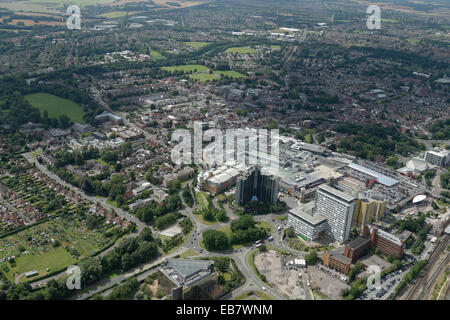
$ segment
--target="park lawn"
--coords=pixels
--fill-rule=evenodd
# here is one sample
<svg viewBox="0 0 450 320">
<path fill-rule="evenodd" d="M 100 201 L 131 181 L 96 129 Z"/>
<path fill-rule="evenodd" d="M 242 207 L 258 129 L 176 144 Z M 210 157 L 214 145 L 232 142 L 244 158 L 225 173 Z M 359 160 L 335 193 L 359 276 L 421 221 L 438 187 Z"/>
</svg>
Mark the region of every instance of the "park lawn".
<svg viewBox="0 0 450 320">
<path fill-rule="evenodd" d="M 21 256 L 16 259 L 16 267 L 8 266 L 10 270 L 7 274 L 8 279 L 13 282 L 16 276 L 28 271 L 35 270 L 39 272 L 39 276 L 47 274 L 46 268 L 50 268 L 49 272 L 52 272 L 70 265 L 76 262 L 77 260 L 73 258 L 70 253 L 63 248 L 59 247 L 48 252 L 40 254 L 30 254 Z"/>
<path fill-rule="evenodd" d="M 179 256 L 181 257 L 179 258 L 188 258 L 192 256 L 196 256 L 199 255 L 197 252 L 190 248 L 189 248 Z"/>
<path fill-rule="evenodd" d="M 209 42 L 199 41 L 194 41 L 192 42 L 185 42 L 186 45 L 194 48 L 200 48 L 205 46 L 209 44 Z"/>
<path fill-rule="evenodd" d="M 211 222 L 212 221 L 207 221 L 203 218 L 202 214 L 194 214 L 195 218 L 200 222 L 205 225 L 214 225 L 220 223 L 219 221 L 215 221 Z"/>
<path fill-rule="evenodd" d="M 180 66 L 176 66 L 162 67 L 163 70 L 166 70 L 172 72 L 176 71 L 193 72 L 200 72 L 209 70 L 208 68 L 202 65 L 178 65 Z"/>
<path fill-rule="evenodd" d="M 48 113 L 49 118 L 58 118 L 62 115 L 65 115 L 69 117 L 71 121 L 75 122 L 84 123 L 83 117 L 84 113 L 83 108 L 75 102 L 55 96 L 50 94 L 44 93 L 35 93 L 24 96 L 25 98 L 32 106 L 41 110 L 41 116 L 46 109 Z"/>
<path fill-rule="evenodd" d="M 281 46 L 279 45 L 272 45 L 269 47 L 273 50 L 277 50 L 276 51 L 281 49 Z"/>
<path fill-rule="evenodd" d="M 197 203 L 199 204 L 199 208 L 201 209 L 205 209 L 209 207 L 210 203 L 209 195 L 207 193 L 200 191 L 196 193 Z"/>
<path fill-rule="evenodd" d="M 193 79 L 197 80 L 201 82 L 212 81 L 220 79 L 220 77 L 214 74 L 204 73 L 195 73 L 197 74 L 192 74 L 188 76 L 192 79 Z"/>
<path fill-rule="evenodd" d="M 256 50 L 252 48 L 247 46 L 242 46 L 244 47 L 233 47 L 226 49 L 225 53 L 247 53 L 251 54 L 252 53 L 256 53 Z"/>
<path fill-rule="evenodd" d="M 150 55 L 153 59 L 158 60 L 163 60 L 167 58 L 164 56 L 159 52 L 155 50 L 150 49 Z"/>
<path fill-rule="evenodd" d="M 269 229 L 269 232 L 267 233 L 271 234 L 273 231 L 273 226 L 269 223 L 264 221 L 260 221 L 258 222 L 257 223 L 257 227 L 259 227 L 265 229 Z"/>
<path fill-rule="evenodd" d="M 221 75 L 227 76 L 233 78 L 242 78 L 246 77 L 244 75 L 240 73 L 235 71 L 230 70 L 228 71 L 214 71 L 214 73 Z"/>
</svg>

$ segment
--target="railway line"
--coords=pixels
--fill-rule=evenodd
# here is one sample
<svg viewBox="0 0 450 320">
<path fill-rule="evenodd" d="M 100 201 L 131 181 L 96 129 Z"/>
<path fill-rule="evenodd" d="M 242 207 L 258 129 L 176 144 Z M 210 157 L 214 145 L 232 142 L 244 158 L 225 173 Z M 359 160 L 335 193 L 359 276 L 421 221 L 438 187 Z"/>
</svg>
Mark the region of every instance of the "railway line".
<svg viewBox="0 0 450 320">
<path fill-rule="evenodd" d="M 425 268 L 407 289 L 406 293 L 402 296 L 402 300 L 420 300 L 427 296 L 433 285 L 435 280 L 441 272 L 443 268 L 447 267 L 450 261 L 450 255 L 448 254 L 444 259 L 434 270 L 433 274 L 429 275 L 442 253 L 447 247 L 449 244 L 449 235 L 445 235 L 442 239 L 442 241 L 433 253 L 430 258 L 426 267 Z"/>
</svg>

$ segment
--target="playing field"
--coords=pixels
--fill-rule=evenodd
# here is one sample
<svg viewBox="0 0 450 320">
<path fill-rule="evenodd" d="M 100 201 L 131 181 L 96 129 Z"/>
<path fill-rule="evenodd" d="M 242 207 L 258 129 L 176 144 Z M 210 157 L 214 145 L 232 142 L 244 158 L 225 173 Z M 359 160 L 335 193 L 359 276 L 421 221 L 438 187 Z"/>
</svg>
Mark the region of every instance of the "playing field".
<svg viewBox="0 0 450 320">
<path fill-rule="evenodd" d="M 251 54 L 252 53 L 256 53 L 256 50 L 252 48 L 247 46 L 242 46 L 244 47 L 233 47 L 229 48 L 224 52 L 231 53 L 247 53 Z"/>
<path fill-rule="evenodd" d="M 77 104 L 72 101 L 55 96 L 50 94 L 44 93 L 37 93 L 35 94 L 30 94 L 25 96 L 25 99 L 34 107 L 40 109 L 42 114 L 44 110 L 47 110 L 49 118 L 58 118 L 62 115 L 66 115 L 74 122 L 84 123 L 83 116 L 84 112 L 81 106 Z"/>
<path fill-rule="evenodd" d="M 228 71 L 214 71 L 214 73 L 221 75 L 227 76 L 231 78 L 241 78 L 245 77 L 244 75 L 240 73 L 235 71 L 230 70 Z"/>
<path fill-rule="evenodd" d="M 209 70 L 207 67 L 200 65 L 180 65 L 178 66 L 162 67 L 163 70 L 166 70 L 171 72 L 175 71 L 194 72 L 200 72 L 204 71 Z"/>
</svg>

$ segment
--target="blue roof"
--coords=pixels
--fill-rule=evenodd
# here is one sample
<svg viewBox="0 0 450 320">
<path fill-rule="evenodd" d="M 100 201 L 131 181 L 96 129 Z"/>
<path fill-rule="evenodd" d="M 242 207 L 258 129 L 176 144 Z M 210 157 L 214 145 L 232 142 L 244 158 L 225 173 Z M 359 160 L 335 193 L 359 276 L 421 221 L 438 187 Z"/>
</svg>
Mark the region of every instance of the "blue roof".
<svg viewBox="0 0 450 320">
<path fill-rule="evenodd" d="M 347 166 L 356 170 L 366 174 L 375 178 L 379 183 L 389 187 L 393 186 L 399 182 L 398 180 L 391 178 L 381 173 L 377 172 L 373 170 L 357 164 L 355 163 L 351 163 Z"/>
</svg>

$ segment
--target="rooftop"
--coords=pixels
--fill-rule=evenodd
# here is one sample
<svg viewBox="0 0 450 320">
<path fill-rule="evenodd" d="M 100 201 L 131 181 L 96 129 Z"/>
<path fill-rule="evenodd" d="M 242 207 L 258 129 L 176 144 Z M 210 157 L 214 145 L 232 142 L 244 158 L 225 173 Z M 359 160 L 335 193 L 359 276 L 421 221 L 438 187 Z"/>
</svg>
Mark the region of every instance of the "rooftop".
<svg viewBox="0 0 450 320">
<path fill-rule="evenodd" d="M 373 170 L 357 164 L 355 163 L 350 163 L 348 166 L 353 169 L 361 172 L 375 178 L 379 183 L 389 187 L 396 185 L 399 181 L 395 179 L 389 177 L 381 173 L 377 172 Z"/>
<path fill-rule="evenodd" d="M 366 244 L 371 241 L 367 238 L 361 237 L 358 237 L 349 243 L 348 246 L 349 247 L 354 250 L 357 249 L 362 246 Z"/>
<path fill-rule="evenodd" d="M 309 214 L 302 209 L 301 207 L 297 207 L 290 210 L 289 212 L 310 225 L 315 226 L 319 225 L 320 224 L 326 222 L 326 218 L 318 214 L 313 215 Z"/>
<path fill-rule="evenodd" d="M 351 195 L 340 191 L 336 189 L 325 184 L 324 184 L 320 186 L 319 185 L 319 189 L 326 192 L 331 194 L 344 200 L 348 202 L 355 200 L 355 197 Z"/>
</svg>

